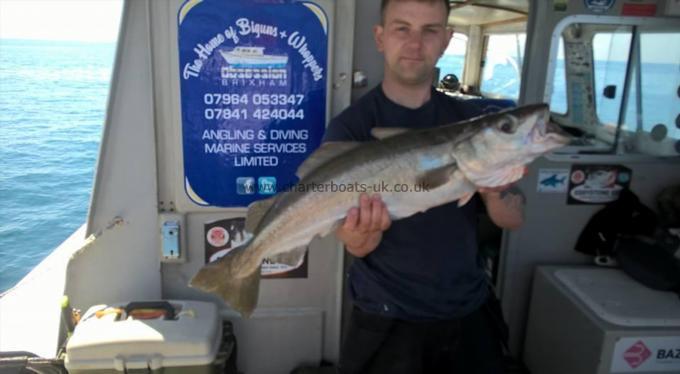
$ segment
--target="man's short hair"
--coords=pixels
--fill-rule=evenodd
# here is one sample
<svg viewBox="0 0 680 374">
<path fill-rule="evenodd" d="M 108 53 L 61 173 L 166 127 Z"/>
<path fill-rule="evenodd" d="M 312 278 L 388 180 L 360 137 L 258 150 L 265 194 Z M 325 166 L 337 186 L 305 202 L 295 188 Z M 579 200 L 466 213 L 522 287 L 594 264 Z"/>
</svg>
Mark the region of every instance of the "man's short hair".
<svg viewBox="0 0 680 374">
<path fill-rule="evenodd" d="M 447 19 L 451 8 L 449 1 L 450 0 L 381 0 L 381 23 L 384 23 L 384 20 L 385 10 L 389 3 L 395 1 L 413 1 L 431 3 L 435 3 L 439 2 L 444 4 L 445 6 L 446 11 Z"/>
</svg>

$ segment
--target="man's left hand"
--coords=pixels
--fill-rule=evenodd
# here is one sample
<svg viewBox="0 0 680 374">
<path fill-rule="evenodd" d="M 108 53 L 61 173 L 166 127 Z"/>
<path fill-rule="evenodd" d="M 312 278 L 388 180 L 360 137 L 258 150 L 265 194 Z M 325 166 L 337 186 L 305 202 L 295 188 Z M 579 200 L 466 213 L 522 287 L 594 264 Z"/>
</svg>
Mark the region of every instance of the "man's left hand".
<svg viewBox="0 0 680 374">
<path fill-rule="evenodd" d="M 500 186 L 492 187 L 479 187 L 478 190 L 486 206 L 487 212 L 494 223 L 500 227 L 508 229 L 515 229 L 520 227 L 523 223 L 523 217 L 524 197 L 518 189 L 514 187 L 516 182 Z M 527 174 L 528 169 L 524 166 L 523 176 Z"/>
</svg>

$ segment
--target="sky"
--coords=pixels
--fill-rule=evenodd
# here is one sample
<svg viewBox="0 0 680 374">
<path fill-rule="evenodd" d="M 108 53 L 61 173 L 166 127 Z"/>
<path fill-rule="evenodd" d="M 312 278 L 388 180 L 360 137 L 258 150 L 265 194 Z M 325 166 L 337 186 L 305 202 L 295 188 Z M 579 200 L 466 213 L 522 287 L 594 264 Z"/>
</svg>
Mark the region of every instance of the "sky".
<svg viewBox="0 0 680 374">
<path fill-rule="evenodd" d="M 122 0 L 0 0 L 0 39 L 61 40 L 95 42 L 113 42 L 117 40 L 122 4 Z"/>
</svg>

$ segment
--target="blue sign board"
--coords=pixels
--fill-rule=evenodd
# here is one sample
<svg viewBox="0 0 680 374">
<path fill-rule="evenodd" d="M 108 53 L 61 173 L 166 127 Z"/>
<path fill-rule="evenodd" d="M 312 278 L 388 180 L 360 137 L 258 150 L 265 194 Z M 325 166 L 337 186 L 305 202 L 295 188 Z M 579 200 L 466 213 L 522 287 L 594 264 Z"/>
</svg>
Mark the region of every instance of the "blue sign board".
<svg viewBox="0 0 680 374">
<path fill-rule="evenodd" d="M 178 12 L 178 32 L 185 192 L 194 203 L 207 206 L 239 207 L 269 196 L 296 182 L 295 170 L 319 144 L 325 128 L 328 36 L 328 20 L 322 8 L 312 2 L 285 0 L 187 0 Z"/>
</svg>

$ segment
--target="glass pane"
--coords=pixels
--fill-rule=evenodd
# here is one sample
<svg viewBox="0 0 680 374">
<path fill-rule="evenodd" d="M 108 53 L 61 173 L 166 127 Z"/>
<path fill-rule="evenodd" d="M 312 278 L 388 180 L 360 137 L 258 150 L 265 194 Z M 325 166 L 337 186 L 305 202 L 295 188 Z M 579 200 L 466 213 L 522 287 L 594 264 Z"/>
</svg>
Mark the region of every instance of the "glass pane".
<svg viewBox="0 0 680 374">
<path fill-rule="evenodd" d="M 439 76 L 438 81 L 448 74 L 455 74 L 461 81 L 463 73 L 465 57 L 468 39 L 467 35 L 454 33 L 454 35 L 444 53 L 435 66 L 439 69 Z"/>
<path fill-rule="evenodd" d="M 640 34 L 640 45 L 642 90 L 642 131 L 649 132 L 656 125 L 661 124 L 665 126 L 668 131 L 668 136 L 680 140 L 680 130 L 675 124 L 676 117 L 680 114 L 680 99 L 678 90 L 680 89 L 680 33 L 644 33 Z"/>
<path fill-rule="evenodd" d="M 680 118 L 680 69 L 680 33 L 674 32 L 647 31 L 641 30 L 639 37 L 639 63 L 640 67 L 631 81 L 635 91 L 631 90 L 631 95 L 633 99 L 626 111 L 626 122 L 624 137 L 626 149 L 636 153 L 652 154 L 659 156 L 674 156 L 680 153 L 680 125 L 676 125 L 676 118 Z"/>
<path fill-rule="evenodd" d="M 561 37 L 559 41 L 558 52 L 556 59 L 555 72 L 554 71 L 553 83 L 550 106 L 552 112 L 560 114 L 567 114 L 566 75 L 564 53 L 564 39 Z"/>
<path fill-rule="evenodd" d="M 495 96 L 516 99 L 519 97 L 522 63 L 523 56 L 526 38 L 526 34 L 505 34 L 503 35 L 490 35 L 488 38 L 487 50 L 485 55 L 481 86 L 482 93 L 489 96 Z"/>
<path fill-rule="evenodd" d="M 616 32 L 614 33 L 599 33 L 594 36 L 593 41 L 594 65 L 594 80 L 597 116 L 602 124 L 616 126 L 618 119 L 621 104 L 627 63 L 630 51 L 631 36 L 631 32 Z M 608 98 L 604 96 L 604 89 L 608 86 L 616 86 L 616 95 L 612 98 Z"/>
</svg>

